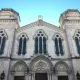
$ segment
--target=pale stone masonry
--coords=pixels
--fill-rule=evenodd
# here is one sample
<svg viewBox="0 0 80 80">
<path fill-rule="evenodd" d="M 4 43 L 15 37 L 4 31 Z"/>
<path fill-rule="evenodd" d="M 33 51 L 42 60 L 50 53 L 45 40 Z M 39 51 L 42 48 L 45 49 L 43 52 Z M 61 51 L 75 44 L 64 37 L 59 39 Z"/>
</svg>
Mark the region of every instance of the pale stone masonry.
<svg viewBox="0 0 80 80">
<path fill-rule="evenodd" d="M 44 77 L 45 79 L 46 80 L 77 80 L 76 73 L 77 75 L 77 70 L 79 74 L 80 72 L 80 54 L 78 51 L 77 46 L 75 41 L 75 37 L 78 32 L 79 34 L 80 28 L 80 12 L 76 9 L 69 9 L 62 13 L 60 16 L 59 23 L 60 21 L 60 27 L 54 25 L 43 21 L 43 17 L 40 15 L 37 21 L 34 22 L 30 24 L 23 26 L 20 27 L 20 18 L 19 13 L 14 10 L 10 8 L 4 8 L 0 10 L 0 31 L 2 31 L 5 33 L 6 39 L 4 50 L 4 54 L 3 52 L 2 56 L 0 52 L 0 74 L 1 74 L 3 70 L 5 74 L 5 79 L 3 80 L 41 80 L 39 79 L 43 80 Z M 46 53 L 45 55 L 43 51 L 40 55 L 39 51 L 36 55 L 35 50 L 35 39 L 37 35 L 43 35 L 38 31 L 41 31 L 46 38 Z M 18 54 L 19 46 L 19 39 L 24 35 L 26 38 L 26 53 L 25 55 L 21 54 L 21 55 Z M 61 37 L 62 43 L 63 56 L 62 53 L 58 55 L 54 52 L 56 52 L 55 42 L 55 38 L 57 34 L 60 39 Z M 59 52 L 60 50 L 62 48 L 59 48 Z M 79 40 L 79 44 L 80 46 L 80 42 Z M 58 45 L 61 44 L 60 42 Z M 44 41 L 42 44 L 43 45 Z M 38 48 L 39 50 L 39 45 Z"/>
</svg>

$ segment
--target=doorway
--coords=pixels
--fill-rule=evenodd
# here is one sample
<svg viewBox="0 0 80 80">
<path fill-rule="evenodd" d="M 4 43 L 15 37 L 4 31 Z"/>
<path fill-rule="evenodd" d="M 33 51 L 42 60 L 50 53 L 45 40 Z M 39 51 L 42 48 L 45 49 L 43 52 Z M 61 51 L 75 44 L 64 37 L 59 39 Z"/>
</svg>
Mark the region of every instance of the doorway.
<svg viewBox="0 0 80 80">
<path fill-rule="evenodd" d="M 35 80 L 48 80 L 47 73 L 36 73 L 35 76 Z"/>
<path fill-rule="evenodd" d="M 25 80 L 25 77 L 23 76 L 14 76 L 14 80 Z"/>
<path fill-rule="evenodd" d="M 68 76 L 58 76 L 58 80 L 68 80 Z"/>
</svg>

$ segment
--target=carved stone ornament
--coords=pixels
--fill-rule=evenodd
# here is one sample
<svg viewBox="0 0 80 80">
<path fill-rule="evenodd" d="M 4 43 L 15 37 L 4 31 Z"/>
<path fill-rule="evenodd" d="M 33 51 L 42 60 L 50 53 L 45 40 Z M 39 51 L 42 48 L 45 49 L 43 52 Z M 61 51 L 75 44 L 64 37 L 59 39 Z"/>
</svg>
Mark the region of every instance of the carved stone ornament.
<svg viewBox="0 0 80 80">
<path fill-rule="evenodd" d="M 18 64 L 17 66 L 16 64 L 15 71 L 25 71 L 25 66 L 22 64 Z"/>
<path fill-rule="evenodd" d="M 66 72 L 67 70 L 66 66 L 63 64 L 59 64 L 56 68 L 57 71 L 60 72 Z"/>
<path fill-rule="evenodd" d="M 42 72 L 40 71 L 44 72 L 42 71 L 48 71 L 50 67 L 48 66 L 47 62 L 43 61 L 44 60 L 41 60 L 37 61 L 34 65 L 33 70 L 36 71 Z"/>
</svg>

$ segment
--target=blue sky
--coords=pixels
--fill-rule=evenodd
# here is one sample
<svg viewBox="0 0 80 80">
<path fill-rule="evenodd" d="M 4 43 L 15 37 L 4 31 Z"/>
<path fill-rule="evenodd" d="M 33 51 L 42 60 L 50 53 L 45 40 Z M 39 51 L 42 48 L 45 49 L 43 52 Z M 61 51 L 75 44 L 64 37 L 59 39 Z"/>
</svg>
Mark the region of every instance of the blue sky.
<svg viewBox="0 0 80 80">
<path fill-rule="evenodd" d="M 53 24 L 57 26 L 59 26 L 59 22 L 58 21 L 61 13 L 68 9 L 78 9 L 80 12 L 80 0 L 0 0 L 0 9 L 3 8 L 12 8 L 17 11 L 20 15 L 21 20 L 20 25 L 23 26 L 36 21 L 38 20 L 38 15 L 42 15 L 43 16 L 43 20 L 49 23 Z"/>
</svg>

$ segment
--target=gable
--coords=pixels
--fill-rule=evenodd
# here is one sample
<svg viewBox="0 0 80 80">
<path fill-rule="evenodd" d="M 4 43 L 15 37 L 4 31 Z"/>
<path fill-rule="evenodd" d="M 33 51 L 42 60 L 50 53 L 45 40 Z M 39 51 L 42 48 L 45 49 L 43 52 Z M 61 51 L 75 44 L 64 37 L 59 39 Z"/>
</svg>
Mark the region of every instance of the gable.
<svg viewBox="0 0 80 80">
<path fill-rule="evenodd" d="M 62 31 L 62 29 L 57 26 L 54 25 L 46 22 L 42 20 L 37 20 L 39 21 L 36 21 L 27 25 L 21 27 L 16 30 L 18 31 L 22 31 L 23 30 L 32 28 L 37 26 L 38 27 L 44 26 L 46 29 L 46 27 L 50 29 L 53 29 Z"/>
</svg>

